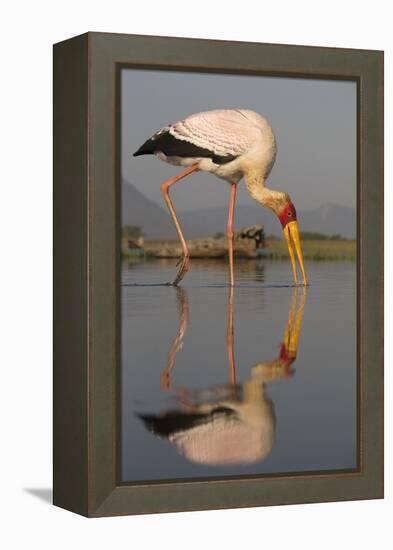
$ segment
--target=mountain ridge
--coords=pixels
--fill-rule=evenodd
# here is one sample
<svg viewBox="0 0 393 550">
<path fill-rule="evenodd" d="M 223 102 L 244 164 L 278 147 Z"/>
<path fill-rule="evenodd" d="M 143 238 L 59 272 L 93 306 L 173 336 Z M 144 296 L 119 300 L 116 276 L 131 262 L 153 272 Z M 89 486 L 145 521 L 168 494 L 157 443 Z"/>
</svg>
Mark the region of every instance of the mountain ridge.
<svg viewBox="0 0 393 550">
<path fill-rule="evenodd" d="M 139 225 L 147 238 L 176 238 L 176 232 L 169 214 L 165 209 L 146 197 L 123 177 L 122 182 L 122 199 L 121 203 L 122 225 Z M 338 234 L 345 238 L 356 238 L 356 209 L 332 203 L 325 203 L 316 208 L 302 211 L 298 209 L 298 221 L 300 231 L 312 231 L 331 235 Z M 186 238 L 193 238 L 204 237 L 220 232 L 225 233 L 227 218 L 227 207 L 218 207 L 193 210 L 178 210 L 179 218 Z M 256 204 L 246 205 L 240 204 L 236 207 L 235 216 L 235 227 L 239 228 L 256 224 L 263 224 L 267 235 L 273 235 L 282 236 L 282 230 L 279 222 L 274 214 Z"/>
<path fill-rule="evenodd" d="M 330 235 L 338 234 L 345 238 L 356 238 L 356 209 L 332 203 L 325 203 L 318 207 L 307 210 L 298 210 L 297 215 L 300 231 L 318 232 Z M 237 205 L 235 213 L 235 227 L 242 227 L 257 224 L 263 224 L 266 234 L 281 236 L 282 232 L 281 226 L 275 215 L 267 210 L 262 208 L 257 203 L 253 205 Z M 179 215 L 192 226 L 198 220 L 203 219 L 205 228 L 209 234 L 219 231 L 224 232 L 226 226 L 227 208 L 208 208 L 194 211 L 188 210 L 179 211 Z"/>
<path fill-rule="evenodd" d="M 122 177 L 121 196 L 121 225 L 133 225 L 141 227 L 143 234 L 148 238 L 176 238 L 177 234 L 168 211 L 167 211 L 148 198 L 126 179 Z M 188 226 L 187 222 L 184 222 L 184 231 L 188 233 L 195 230 Z"/>
</svg>

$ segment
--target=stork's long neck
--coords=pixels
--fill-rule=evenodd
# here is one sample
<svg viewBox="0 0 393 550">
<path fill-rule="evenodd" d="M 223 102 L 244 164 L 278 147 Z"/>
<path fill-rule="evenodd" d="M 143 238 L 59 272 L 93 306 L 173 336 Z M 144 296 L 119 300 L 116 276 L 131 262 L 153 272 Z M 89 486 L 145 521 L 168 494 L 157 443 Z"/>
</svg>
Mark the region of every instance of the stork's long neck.
<svg viewBox="0 0 393 550">
<path fill-rule="evenodd" d="M 282 199 L 285 194 L 279 191 L 270 189 L 265 186 L 265 178 L 258 172 L 250 172 L 245 175 L 245 180 L 246 186 L 252 198 L 263 206 L 271 209 L 275 211 L 276 210 L 276 206 Z"/>
</svg>

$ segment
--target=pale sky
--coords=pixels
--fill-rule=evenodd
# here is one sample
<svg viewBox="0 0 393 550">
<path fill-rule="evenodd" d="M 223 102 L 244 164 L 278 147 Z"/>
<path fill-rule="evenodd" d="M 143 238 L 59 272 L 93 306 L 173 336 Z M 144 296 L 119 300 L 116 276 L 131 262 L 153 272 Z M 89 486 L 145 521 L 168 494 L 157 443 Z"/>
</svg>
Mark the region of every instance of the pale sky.
<svg viewBox="0 0 393 550">
<path fill-rule="evenodd" d="M 122 69 L 121 109 L 122 133 L 121 163 L 123 176 L 148 198 L 163 206 L 160 183 L 181 169 L 167 164 L 152 156 L 133 158 L 133 154 L 145 140 L 167 123 L 176 121 L 191 113 L 218 108 L 245 108 L 258 112 L 270 122 L 277 139 L 278 152 L 276 161 L 267 183 L 269 187 L 288 192 L 299 210 L 314 208 L 326 203 L 334 203 L 349 206 L 356 206 L 356 86 L 355 82 L 288 78 L 130 69 Z M 181 210 L 226 206 L 229 199 L 229 189 L 226 183 L 209 174 L 197 173 L 177 184 L 172 193 L 175 206 Z M 243 184 L 239 186 L 238 203 L 245 204 L 253 203 Z"/>
</svg>

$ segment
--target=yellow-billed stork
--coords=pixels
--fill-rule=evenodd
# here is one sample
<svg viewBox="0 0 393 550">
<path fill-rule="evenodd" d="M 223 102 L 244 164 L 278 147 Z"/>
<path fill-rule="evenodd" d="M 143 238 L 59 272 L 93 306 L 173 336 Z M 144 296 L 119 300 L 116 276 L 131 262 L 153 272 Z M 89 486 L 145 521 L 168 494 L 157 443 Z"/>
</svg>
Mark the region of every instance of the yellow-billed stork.
<svg viewBox="0 0 393 550">
<path fill-rule="evenodd" d="M 160 159 L 172 164 L 186 167 L 183 171 L 162 183 L 161 188 L 171 216 L 174 222 L 183 251 L 183 255 L 179 261 L 180 267 L 173 284 L 177 285 L 182 279 L 189 268 L 189 253 L 186 242 L 169 195 L 169 188 L 188 175 L 199 170 L 213 173 L 231 184 L 231 189 L 227 228 L 228 247 L 230 270 L 230 285 L 234 286 L 233 259 L 233 222 L 237 185 L 244 176 L 247 189 L 252 197 L 263 206 L 269 208 L 278 216 L 284 232 L 292 265 L 295 284 L 298 285 L 294 247 L 297 254 L 303 278 L 303 285 L 308 284 L 303 261 L 295 206 L 292 202 L 288 193 L 267 188 L 265 184 L 275 161 L 277 148 L 273 130 L 265 118 L 253 111 L 242 109 L 230 109 L 228 110 L 214 110 L 193 114 L 177 122 L 169 124 L 157 132 L 150 138 L 135 152 L 134 156 L 154 154 Z"/>
</svg>

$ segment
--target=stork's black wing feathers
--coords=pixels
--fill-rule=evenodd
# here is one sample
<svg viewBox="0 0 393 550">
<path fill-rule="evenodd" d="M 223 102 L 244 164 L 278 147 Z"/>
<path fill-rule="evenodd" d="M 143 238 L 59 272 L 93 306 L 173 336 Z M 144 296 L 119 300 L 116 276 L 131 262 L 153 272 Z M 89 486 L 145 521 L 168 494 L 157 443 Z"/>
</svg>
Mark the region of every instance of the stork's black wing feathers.
<svg viewBox="0 0 393 550">
<path fill-rule="evenodd" d="M 211 158 L 215 164 L 225 164 L 232 161 L 238 157 L 231 155 L 226 155 L 224 156 L 215 154 L 214 151 L 205 148 L 199 147 L 186 140 L 180 140 L 178 139 L 168 132 L 161 132 L 149 139 L 135 152 L 133 156 L 147 155 L 162 152 L 168 157 L 197 158 Z"/>
<path fill-rule="evenodd" d="M 160 416 L 161 415 L 151 415 L 143 414 L 137 415 L 144 423 L 148 430 L 160 436 L 165 437 L 180 431 L 186 431 L 204 422 L 205 415 L 201 414 L 191 414 L 170 412 L 171 413 Z"/>
<path fill-rule="evenodd" d="M 184 432 L 201 425 L 211 422 L 214 416 L 218 415 L 236 419 L 236 412 L 231 408 L 222 406 L 218 406 L 209 412 L 205 413 L 190 413 L 179 411 L 169 411 L 162 415 L 137 414 L 136 416 L 142 420 L 148 430 L 162 437 L 168 437 L 173 434 L 180 432 Z"/>
</svg>

